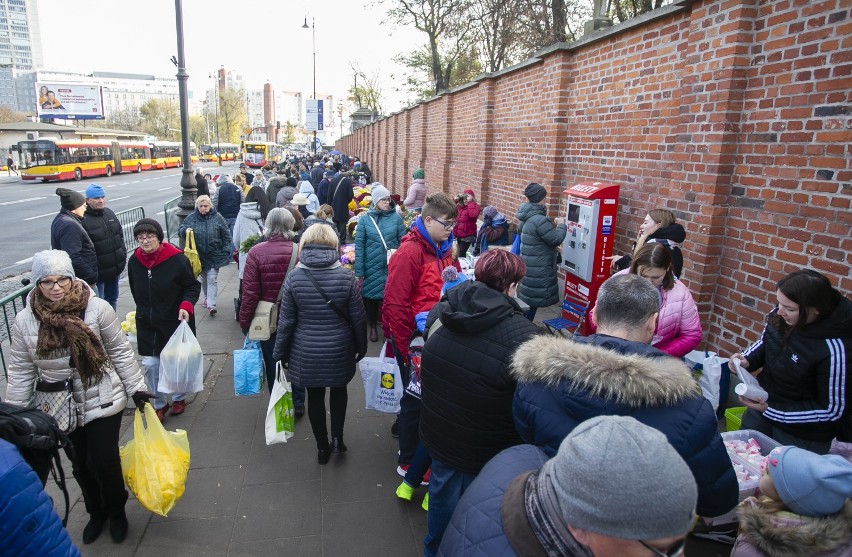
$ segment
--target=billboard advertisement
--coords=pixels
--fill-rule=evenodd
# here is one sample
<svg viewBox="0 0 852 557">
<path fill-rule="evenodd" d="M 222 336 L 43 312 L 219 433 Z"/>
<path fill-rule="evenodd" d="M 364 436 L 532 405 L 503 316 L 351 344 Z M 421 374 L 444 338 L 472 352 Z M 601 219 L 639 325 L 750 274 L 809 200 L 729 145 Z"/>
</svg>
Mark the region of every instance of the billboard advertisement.
<svg viewBox="0 0 852 557">
<path fill-rule="evenodd" d="M 104 113 L 101 87 L 97 85 L 73 83 L 52 83 L 38 82 L 35 84 L 37 101 L 37 115 L 41 118 L 90 119 L 104 119 Z"/>
</svg>

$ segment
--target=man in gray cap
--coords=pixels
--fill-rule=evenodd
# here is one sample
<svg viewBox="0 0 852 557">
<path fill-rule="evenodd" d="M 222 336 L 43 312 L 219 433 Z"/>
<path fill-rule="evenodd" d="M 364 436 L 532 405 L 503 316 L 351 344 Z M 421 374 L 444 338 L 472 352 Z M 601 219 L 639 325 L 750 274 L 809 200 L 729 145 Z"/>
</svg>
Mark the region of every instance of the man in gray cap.
<svg viewBox="0 0 852 557">
<path fill-rule="evenodd" d="M 127 257 L 122 226 L 114 212 L 106 206 L 105 191 L 99 184 L 90 184 L 85 191 L 86 207 L 82 223 L 92 242 L 97 256 L 98 271 L 97 290 L 98 295 L 110 304 L 116 310 L 119 292 L 119 279 L 126 265 Z"/>
<path fill-rule="evenodd" d="M 81 223 L 86 210 L 86 198 L 79 192 L 65 188 L 57 188 L 55 192 L 60 198 L 61 209 L 52 222 L 50 239 L 51 248 L 67 252 L 71 259 L 76 276 L 94 288 L 98 280 L 98 264 L 97 255 L 92 241 Z"/>
<path fill-rule="evenodd" d="M 694 523 L 697 489 L 690 469 L 660 432 L 629 417 L 603 416 L 588 420 L 573 430 L 561 444 L 556 456 L 549 460 L 544 452 L 532 445 L 520 445 L 502 451 L 486 465 L 464 494 L 444 535 L 439 554 L 445 556 L 463 555 L 616 557 L 629 556 L 676 556 L 682 554 L 687 533 Z"/>
</svg>

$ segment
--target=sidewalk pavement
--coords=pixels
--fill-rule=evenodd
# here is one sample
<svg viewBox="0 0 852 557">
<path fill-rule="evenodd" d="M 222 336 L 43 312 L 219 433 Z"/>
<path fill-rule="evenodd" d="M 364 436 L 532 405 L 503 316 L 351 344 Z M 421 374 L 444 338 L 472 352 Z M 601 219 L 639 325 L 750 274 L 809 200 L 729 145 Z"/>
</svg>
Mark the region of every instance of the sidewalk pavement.
<svg viewBox="0 0 852 557">
<path fill-rule="evenodd" d="M 255 556 L 286 555 L 290 557 L 329 556 L 413 557 L 422 555 L 427 513 L 420 506 L 427 489 L 420 487 L 410 503 L 397 498 L 394 491 L 402 479 L 396 474 L 398 442 L 389 433 L 395 416 L 364 410 L 364 389 L 358 372 L 351 382 L 344 437 L 349 450 L 322 467 L 316 460 L 316 450 L 307 415 L 296 422 L 295 436 L 285 444 L 265 445 L 264 420 L 269 397 L 267 393 L 249 397 L 234 396 L 232 351 L 242 346 L 243 337 L 234 316 L 232 299 L 237 295 L 239 281 L 236 266 L 232 264 L 219 271 L 218 315 L 209 317 L 200 300 L 196 307 L 197 336 L 206 356 L 205 390 L 189 399 L 185 414 L 166 417 L 165 426 L 168 430 L 181 429 L 188 431 L 191 459 L 185 493 L 165 519 L 142 508 L 131 494 L 126 508 L 130 526 L 127 541 L 113 545 L 106 530 L 92 545 L 82 544 L 82 531 L 88 519 L 78 485 L 71 476 L 70 462 L 65 464 L 71 498 L 68 531 L 84 557 L 164 556 Z M 121 282 L 118 312 L 120 319 L 135 308 L 125 279 Z M 121 446 L 132 438 L 133 409 L 126 409 L 122 425 Z M 48 489 L 61 516 L 64 511 L 62 496 L 53 481 L 48 481 Z M 536 321 L 556 317 L 559 305 L 539 310 Z M 378 355 L 382 341 L 371 344 L 368 356 Z M 700 551 L 692 555 L 724 555 L 728 553 Z"/>
</svg>

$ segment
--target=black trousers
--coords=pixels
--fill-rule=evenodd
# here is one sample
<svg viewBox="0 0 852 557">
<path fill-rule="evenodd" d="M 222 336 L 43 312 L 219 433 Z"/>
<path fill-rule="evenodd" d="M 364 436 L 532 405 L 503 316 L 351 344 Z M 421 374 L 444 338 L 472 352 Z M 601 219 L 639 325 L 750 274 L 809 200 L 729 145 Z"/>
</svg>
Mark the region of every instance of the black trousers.
<svg viewBox="0 0 852 557">
<path fill-rule="evenodd" d="M 308 403 L 307 412 L 318 449 L 329 449 L 328 431 L 326 421 L 325 393 L 326 389 L 322 387 L 306 387 Z M 347 386 L 341 387 L 329 387 L 330 393 L 329 399 L 331 419 L 331 436 L 342 438 L 348 399 Z"/>
<path fill-rule="evenodd" d="M 334 221 L 337 229 L 339 239 L 341 244 L 345 243 L 347 238 L 347 221 L 340 222 Z"/>
<path fill-rule="evenodd" d="M 364 305 L 367 323 L 372 326 L 377 324 L 383 299 L 375 299 L 363 298 Z"/>
<path fill-rule="evenodd" d="M 90 515 L 104 518 L 111 513 L 123 510 L 128 497 L 122 474 L 118 447 L 122 413 L 97 419 L 73 431 L 69 436 L 74 448 L 74 458 L 72 462 L 72 472 L 81 489 L 86 509 Z"/>
</svg>

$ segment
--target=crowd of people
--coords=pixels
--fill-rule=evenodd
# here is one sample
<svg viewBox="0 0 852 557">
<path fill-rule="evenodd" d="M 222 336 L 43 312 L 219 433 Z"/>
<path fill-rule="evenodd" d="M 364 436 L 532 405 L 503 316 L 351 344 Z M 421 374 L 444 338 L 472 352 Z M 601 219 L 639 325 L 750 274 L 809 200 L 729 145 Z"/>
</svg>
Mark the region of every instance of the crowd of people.
<svg viewBox="0 0 852 557">
<path fill-rule="evenodd" d="M 199 299 L 210 316 L 216 316 L 218 270 L 236 262 L 240 279 L 237 318 L 245 335 L 261 302 L 278 304 L 278 324 L 260 344 L 269 389 L 280 363 L 293 387 L 295 416 L 308 415 L 320 466 L 347 449 L 344 436 L 349 384 L 369 346 L 384 337 L 406 387 L 391 432 L 398 440 L 396 496 L 408 502 L 425 486 L 421 505 L 428 511 L 424 555 L 681 555 L 697 517 L 719 517 L 740 506 L 741 528 L 734 555 L 820 555 L 842 555 L 852 551 L 852 411 L 847 364 L 852 346 L 852 303 L 821 274 L 808 268 L 788 274 L 777 284 L 776 303 L 757 342 L 729 359 L 755 376 L 769 397 L 744 399 L 743 427 L 760 432 L 784 445 L 769 455 L 758 496 L 740 502 L 741 489 L 710 402 L 704 397 L 683 357 L 703 342 L 699 311 L 683 277 L 685 228 L 668 209 L 654 209 L 645 217 L 630 255 L 611 257 L 613 275 L 603 283 L 589 312 L 586 336 L 550 335 L 534 321 L 538 309 L 560 303 L 558 253 L 569 229 L 564 217 L 550 218 L 544 186 L 531 182 L 518 192 L 526 199 L 516 210 L 518 249 L 513 248 L 512 224 L 496 205 L 481 206 L 472 188 L 452 197 L 428 187 L 424 169 L 416 169 L 405 195 L 394 196 L 357 157 L 291 159 L 250 174 L 243 163 L 235 175 L 197 173 L 196 210 L 181 223 L 180 236 L 192 229 L 202 267 L 199 275 L 179 248 L 168 243 L 157 220 L 142 218 L 132 229 L 139 246 L 127 259 L 121 228 L 96 183 L 81 193 L 58 187 L 61 209 L 51 228 L 51 249 L 33 256 L 32 280 L 36 284 L 13 326 L 6 402 L 28 407 L 37 381 L 71 381 L 77 417 L 73 474 L 81 488 L 89 520 L 83 531 L 84 544 L 96 540 L 107 523 L 116 543 L 126 538 L 125 491 L 118 459 L 118 429 L 128 398 L 139 408 L 150 401 L 161 421 L 185 411 L 185 395 L 157 393 L 160 353 L 182 320 L 195 330 L 195 306 Z M 136 311 L 137 347 L 135 353 L 115 318 L 119 279 L 125 267 Z M 370 199 L 352 229 L 351 205 L 358 182 L 369 188 Z M 341 263 L 341 245 L 352 239 L 355 257 L 351 271 Z M 815 532 L 809 547 L 796 532 Z"/>
</svg>

